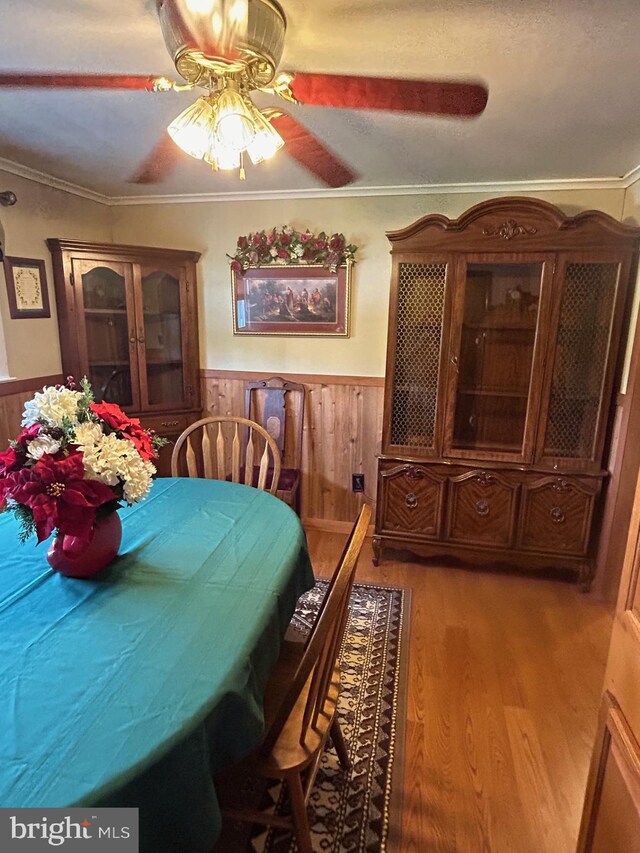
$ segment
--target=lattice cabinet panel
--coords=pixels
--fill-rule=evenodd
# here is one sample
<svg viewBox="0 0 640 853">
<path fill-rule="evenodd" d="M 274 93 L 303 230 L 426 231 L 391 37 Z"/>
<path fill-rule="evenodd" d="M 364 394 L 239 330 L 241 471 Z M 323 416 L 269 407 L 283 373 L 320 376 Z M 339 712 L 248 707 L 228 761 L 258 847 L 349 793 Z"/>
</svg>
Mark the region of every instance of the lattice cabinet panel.
<svg viewBox="0 0 640 853">
<path fill-rule="evenodd" d="M 566 267 L 557 338 L 544 452 L 544 456 L 593 459 L 596 448 L 596 441 L 603 386 L 611 342 L 611 335 L 619 275 L 619 263 L 569 263 Z"/>
<path fill-rule="evenodd" d="M 443 333 L 443 316 L 447 267 L 445 263 L 400 263 L 398 277 L 398 308 L 394 370 L 394 385 L 391 422 L 391 443 L 418 451 L 434 448 L 438 394 L 440 357 Z"/>
</svg>

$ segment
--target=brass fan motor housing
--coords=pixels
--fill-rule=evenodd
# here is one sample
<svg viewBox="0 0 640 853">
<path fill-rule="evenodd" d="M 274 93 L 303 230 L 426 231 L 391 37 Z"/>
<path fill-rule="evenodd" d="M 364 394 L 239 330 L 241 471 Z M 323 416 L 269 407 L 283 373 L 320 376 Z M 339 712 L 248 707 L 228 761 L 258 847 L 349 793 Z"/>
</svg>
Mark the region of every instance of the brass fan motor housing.
<svg viewBox="0 0 640 853">
<path fill-rule="evenodd" d="M 207 87 L 215 86 L 217 80 L 225 75 L 236 74 L 241 76 L 248 88 L 260 88 L 268 86 L 272 82 L 283 53 L 286 28 L 286 20 L 283 10 L 274 0 L 248 0 L 248 15 L 246 35 L 235 37 L 227 56 L 211 55 L 206 48 L 206 39 L 201 37 L 188 18 L 189 13 L 182 10 L 176 0 L 155 0 L 164 40 L 178 72 L 189 84 Z"/>
</svg>

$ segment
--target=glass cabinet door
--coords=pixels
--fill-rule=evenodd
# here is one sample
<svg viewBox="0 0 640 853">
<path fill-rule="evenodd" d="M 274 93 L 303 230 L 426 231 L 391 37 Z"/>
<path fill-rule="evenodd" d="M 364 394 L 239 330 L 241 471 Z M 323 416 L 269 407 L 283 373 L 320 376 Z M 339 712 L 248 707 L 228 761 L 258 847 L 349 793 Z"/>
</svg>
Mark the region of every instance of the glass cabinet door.
<svg viewBox="0 0 640 853">
<path fill-rule="evenodd" d="M 96 400 L 116 403 L 124 407 L 136 408 L 138 404 L 138 391 L 136 345 L 132 318 L 134 313 L 131 266 L 124 263 L 73 259 L 73 269 L 77 303 L 81 320 L 80 360 L 93 389 Z M 83 377 L 74 377 L 78 381 Z"/>
<path fill-rule="evenodd" d="M 537 337 L 545 259 L 528 261 L 469 262 L 462 267 L 456 298 L 453 342 L 450 368 L 453 378 L 450 392 L 447 443 L 447 454 L 461 457 L 486 454 L 487 458 L 524 459 L 532 452 L 534 424 L 529 419 L 535 362 L 539 348 Z"/>
<path fill-rule="evenodd" d="M 159 408 L 189 406 L 190 400 L 185 375 L 185 362 L 186 342 L 183 335 L 183 319 L 186 311 L 185 300 L 186 282 L 182 268 L 162 269 L 144 265 L 140 270 L 140 292 L 138 341 L 143 344 L 141 357 L 143 408 Z"/>
</svg>

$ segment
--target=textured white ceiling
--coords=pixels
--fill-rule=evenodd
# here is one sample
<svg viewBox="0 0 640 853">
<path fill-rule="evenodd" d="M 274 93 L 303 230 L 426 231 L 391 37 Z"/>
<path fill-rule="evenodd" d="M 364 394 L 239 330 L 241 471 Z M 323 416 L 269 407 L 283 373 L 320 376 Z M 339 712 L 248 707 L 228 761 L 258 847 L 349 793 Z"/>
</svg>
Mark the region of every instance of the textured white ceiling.
<svg viewBox="0 0 640 853">
<path fill-rule="evenodd" d="M 387 2 L 378 0 L 282 0 L 289 24 L 282 69 L 402 77 L 483 80 L 489 87 L 489 103 L 483 115 L 471 121 L 299 106 L 290 111 L 347 161 L 361 176 L 353 188 L 622 176 L 640 164 L 640 1 L 636 0 L 434 0 Z M 153 94 L 121 92 L 0 90 L 0 156 L 109 196 L 305 190 L 321 186 L 316 179 L 281 153 L 270 163 L 247 169 L 247 181 L 240 185 L 235 174 L 212 174 L 205 165 L 186 156 L 169 180 L 156 186 L 135 186 L 126 180 L 160 137 L 169 121 L 195 99 L 192 93 Z M 0 0 L 0 71 L 108 72 L 176 76 L 162 39 L 151 0 Z"/>
</svg>

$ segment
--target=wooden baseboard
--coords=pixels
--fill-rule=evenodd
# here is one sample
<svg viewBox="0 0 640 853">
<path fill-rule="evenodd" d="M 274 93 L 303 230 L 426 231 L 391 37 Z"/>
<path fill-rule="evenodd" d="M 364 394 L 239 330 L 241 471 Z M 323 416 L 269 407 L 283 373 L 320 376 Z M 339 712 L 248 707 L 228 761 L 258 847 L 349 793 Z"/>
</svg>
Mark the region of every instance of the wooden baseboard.
<svg viewBox="0 0 640 853">
<path fill-rule="evenodd" d="M 302 517 L 302 523 L 304 528 L 310 530 L 316 530 L 329 533 L 342 533 L 346 534 L 350 533 L 353 526 L 353 522 L 318 518 Z M 372 538 L 375 528 L 372 523 L 368 529 L 367 536 Z"/>
</svg>

